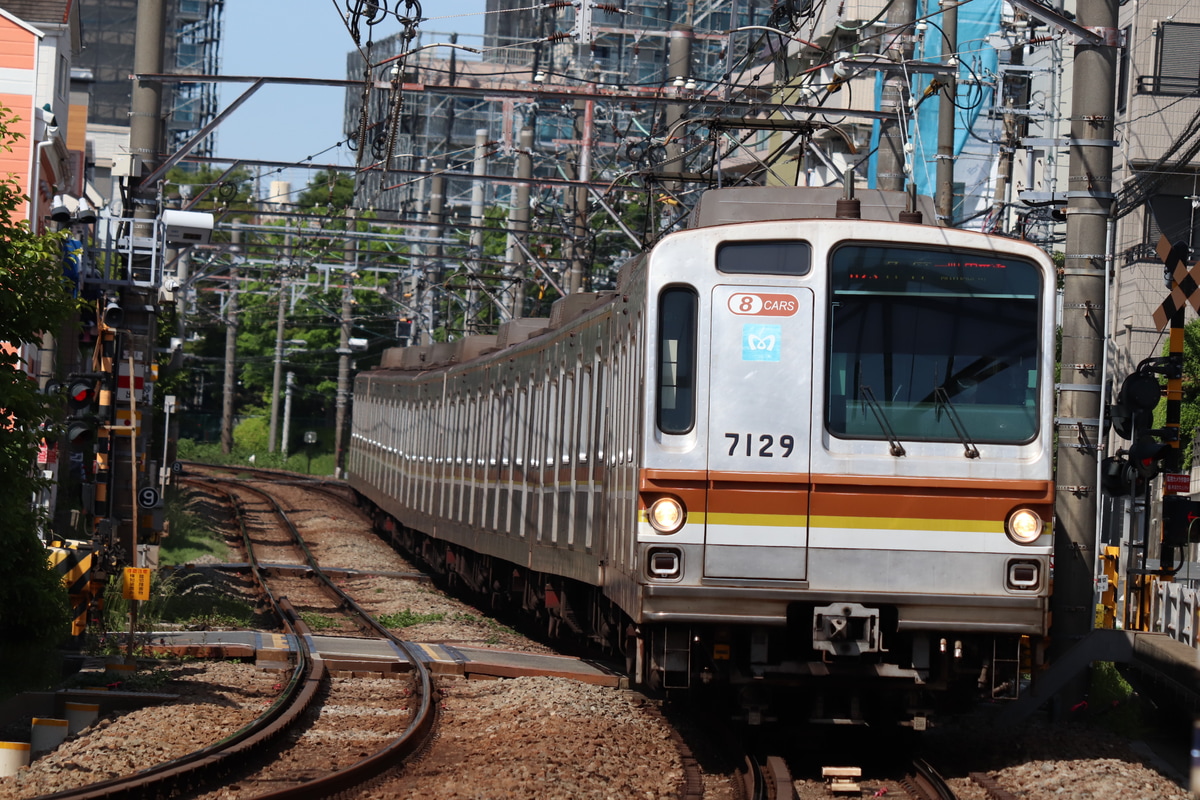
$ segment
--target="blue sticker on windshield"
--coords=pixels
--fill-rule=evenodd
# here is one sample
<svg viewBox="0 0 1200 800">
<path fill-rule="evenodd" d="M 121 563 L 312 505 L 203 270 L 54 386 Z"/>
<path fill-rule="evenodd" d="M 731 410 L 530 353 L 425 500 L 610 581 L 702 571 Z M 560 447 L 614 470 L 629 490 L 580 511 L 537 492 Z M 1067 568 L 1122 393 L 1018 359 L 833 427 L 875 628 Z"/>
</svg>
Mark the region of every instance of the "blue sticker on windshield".
<svg viewBox="0 0 1200 800">
<path fill-rule="evenodd" d="M 742 348 L 742 360 L 747 361 L 780 361 L 782 330 L 782 326 L 776 325 L 747 324 L 743 325 Z"/>
</svg>

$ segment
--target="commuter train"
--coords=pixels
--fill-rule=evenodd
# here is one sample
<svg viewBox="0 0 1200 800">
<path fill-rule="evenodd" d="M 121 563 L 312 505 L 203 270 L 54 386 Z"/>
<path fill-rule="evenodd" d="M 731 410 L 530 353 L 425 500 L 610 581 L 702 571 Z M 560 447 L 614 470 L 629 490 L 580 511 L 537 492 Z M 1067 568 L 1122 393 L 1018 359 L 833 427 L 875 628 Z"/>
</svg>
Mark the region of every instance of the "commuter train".
<svg viewBox="0 0 1200 800">
<path fill-rule="evenodd" d="M 389 539 L 420 556 L 450 581 L 543 620 L 548 631 L 590 640 L 623 655 L 633 681 L 662 690 L 726 686 L 740 718 L 759 722 L 780 704 L 798 703 L 810 719 L 859 723 L 886 718 L 920 729 L 950 701 L 1010 698 L 1039 655 L 1048 629 L 1053 510 L 1052 419 L 1055 347 L 1055 269 L 1042 250 L 1021 241 L 928 225 L 905 194 L 871 191 L 852 201 L 813 189 L 761 187 L 709 190 L 683 228 L 622 266 L 615 292 L 565 296 L 546 319 L 512 319 L 495 335 L 386 351 L 381 368 L 357 376 L 347 476 Z"/>
</svg>

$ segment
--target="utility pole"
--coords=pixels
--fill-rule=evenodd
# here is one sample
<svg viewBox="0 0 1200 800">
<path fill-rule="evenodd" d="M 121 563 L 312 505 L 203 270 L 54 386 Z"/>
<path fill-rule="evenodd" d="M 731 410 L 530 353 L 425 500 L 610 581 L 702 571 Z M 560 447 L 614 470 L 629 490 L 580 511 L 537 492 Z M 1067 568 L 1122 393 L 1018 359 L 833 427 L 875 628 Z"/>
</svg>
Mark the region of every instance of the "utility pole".
<svg viewBox="0 0 1200 800">
<path fill-rule="evenodd" d="M 348 430 L 350 397 L 352 389 L 351 380 L 351 357 L 350 342 L 352 326 L 354 268 L 356 264 L 356 254 L 357 238 L 347 237 L 344 248 L 345 256 L 344 284 L 342 296 L 339 346 L 338 350 L 339 358 L 335 427 L 335 478 L 345 478 L 346 441 Z M 351 231 L 355 229 L 355 210 L 350 208 L 347 221 L 347 228 Z"/>
<path fill-rule="evenodd" d="M 477 332 L 478 292 L 476 284 L 480 261 L 483 257 L 483 239 L 485 187 L 480 177 L 486 175 L 487 129 L 477 129 L 475 135 L 473 173 L 476 178 L 472 185 L 471 206 L 471 222 L 472 228 L 469 240 L 471 252 L 467 264 L 469 286 L 466 293 L 466 307 L 464 313 L 464 334 L 469 335 Z"/>
<path fill-rule="evenodd" d="M 574 103 L 576 140 L 580 142 L 577 178 L 581 185 L 566 191 L 569 196 L 568 213 L 572 229 L 571 246 L 571 258 L 566 290 L 570 294 L 583 291 L 585 267 L 584 261 L 586 252 L 588 195 L 586 184 L 590 179 L 591 166 L 592 133 L 594 110 L 594 100 L 578 100 Z"/>
<path fill-rule="evenodd" d="M 1065 266 L 1063 277 L 1061 386 L 1056 417 L 1057 440 L 1055 568 L 1052 608 L 1052 655 L 1062 655 L 1091 631 L 1094 614 L 1094 582 L 1097 537 L 1097 472 L 1100 455 L 1102 368 L 1105 356 L 1105 290 L 1111 263 L 1107 233 L 1114 203 L 1112 175 L 1115 83 L 1119 40 L 1117 0 L 1081 0 L 1077 8 L 1077 24 L 1100 37 L 1100 44 L 1082 37 L 1076 46 L 1073 70 L 1074 89 L 1070 121 L 1070 155 Z M 1069 705 L 1081 698 L 1087 687 L 1083 676 L 1063 690 L 1062 701 Z"/>
<path fill-rule="evenodd" d="M 286 283 L 292 259 L 292 234 L 285 234 L 284 262 L 279 275 L 279 285 L 275 351 L 270 416 L 268 451 L 272 453 L 276 451 L 276 436 L 278 424 L 279 402 L 284 345 L 287 298 L 286 299 L 287 287 Z"/>
<path fill-rule="evenodd" d="M 162 82 L 149 80 L 135 80 L 132 87 L 130 122 L 130 152 L 141 163 L 129 180 L 134 205 L 133 215 L 136 219 L 151 220 L 157 216 L 157 186 L 140 186 L 140 174 L 151 174 L 157 166 L 162 136 Z M 138 0 L 134 52 L 134 74 L 160 74 L 163 70 L 163 47 L 165 23 L 165 0 Z M 137 232 L 136 236 L 152 237 L 148 227 L 138 226 L 145 229 Z"/>
<path fill-rule="evenodd" d="M 674 90 L 677 95 L 683 91 L 683 87 L 691 75 L 691 54 L 694 32 L 690 24 L 681 24 L 673 27 L 670 33 L 668 48 L 668 81 L 674 85 Z M 685 109 L 684 103 L 674 102 L 667 104 L 665 120 L 667 140 L 666 147 L 666 159 L 662 167 L 664 173 L 682 174 L 684 167 L 683 160 L 683 149 L 678 140 L 679 128 Z M 675 180 L 667 183 L 668 188 L 677 192 L 682 188 L 682 181 Z"/>
<path fill-rule="evenodd" d="M 286 309 L 286 292 L 285 271 L 281 270 L 279 283 L 275 349 L 270 414 L 268 451 L 272 453 L 276 451 L 276 437 L 278 425 L 279 397 L 281 385 Z"/>
<path fill-rule="evenodd" d="M 232 453 L 233 446 L 233 423 L 236 376 L 236 346 L 238 331 L 238 285 L 239 277 L 236 261 L 230 270 L 228 293 L 225 309 L 226 339 L 225 343 L 223 397 L 221 427 L 221 447 L 224 454 Z M 234 221 L 231 233 L 232 250 L 234 260 L 240 258 L 240 246 L 241 238 L 240 223 Z"/>
<path fill-rule="evenodd" d="M 1016 84 L 1015 90 L 1005 83 L 1001 84 L 1001 96 L 1004 104 L 1003 121 L 1003 138 L 1000 150 L 1001 157 L 998 169 L 993 204 L 991 232 L 1005 232 L 1008 203 L 1008 197 L 1012 192 L 1015 152 L 1028 128 L 1028 120 L 1023 116 L 1019 121 L 1014 106 L 1021 109 L 1023 115 L 1029 104 L 1030 78 L 1024 71 L 1015 71 L 1010 69 L 1007 73 Z M 1010 67 L 1024 67 L 1025 42 L 1020 40 L 1010 51 Z"/>
<path fill-rule="evenodd" d="M 944 4 L 941 25 L 943 34 L 942 47 L 942 62 L 953 70 L 944 77 L 940 91 L 937 159 L 936 164 L 936 210 L 938 225 L 949 226 L 953 224 L 954 147 L 957 92 L 958 4 L 953 2 Z"/>
<path fill-rule="evenodd" d="M 906 156 L 903 145 L 907 137 L 901 122 L 901 111 L 906 109 L 910 93 L 910 88 L 903 72 L 897 67 L 889 70 L 885 73 L 880 100 L 880 110 L 895 115 L 881 122 L 876 175 L 876 189 L 904 191 L 907 174 Z M 912 28 L 915 17 L 915 0 L 896 0 L 892 5 L 888 20 L 890 29 L 897 30 L 887 49 L 888 58 L 901 64 L 911 59 L 913 51 Z"/>
<path fill-rule="evenodd" d="M 511 311 L 513 319 L 522 318 L 525 298 L 524 287 L 526 272 L 527 258 L 523 248 L 517 245 L 517 240 L 527 247 L 529 224 L 529 206 L 530 188 L 528 183 L 519 183 L 515 190 L 515 200 L 509 215 L 509 229 L 506 260 L 510 265 L 511 274 L 514 279 L 512 286 L 512 302 Z M 529 180 L 532 176 L 533 128 L 525 127 L 520 130 L 515 175 L 518 179 Z"/>
<path fill-rule="evenodd" d="M 443 269 L 441 257 L 442 253 L 443 219 L 445 199 L 445 178 L 441 171 L 441 162 L 433 161 L 429 165 L 433 174 L 431 181 L 428 221 L 433 227 L 432 235 L 435 240 L 429 251 L 431 258 L 426 269 L 426 286 L 421 299 L 421 319 L 422 335 L 420 344 L 428 345 L 433 343 L 434 321 L 433 317 L 434 297 L 434 286 L 440 286 Z M 436 280 L 429 280 L 431 271 Z"/>
<path fill-rule="evenodd" d="M 290 424 L 292 410 L 293 390 L 295 373 L 290 371 L 286 374 L 286 395 L 284 408 L 281 450 L 284 461 L 286 462 L 289 450 Z"/>
</svg>

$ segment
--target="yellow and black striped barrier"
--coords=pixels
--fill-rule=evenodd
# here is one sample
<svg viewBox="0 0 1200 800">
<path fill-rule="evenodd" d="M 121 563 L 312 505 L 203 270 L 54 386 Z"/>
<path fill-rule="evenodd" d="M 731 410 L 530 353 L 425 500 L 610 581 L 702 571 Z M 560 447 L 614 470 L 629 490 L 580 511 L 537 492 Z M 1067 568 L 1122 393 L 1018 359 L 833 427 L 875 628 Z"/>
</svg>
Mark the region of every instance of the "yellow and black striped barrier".
<svg viewBox="0 0 1200 800">
<path fill-rule="evenodd" d="M 53 542 L 47 549 L 49 562 L 67 590 L 71 609 L 71 618 L 72 636 L 81 636 L 86 632 L 89 612 L 93 600 L 103 592 L 103 585 L 92 580 L 95 563 L 95 548 L 92 542 L 71 540 Z"/>
</svg>

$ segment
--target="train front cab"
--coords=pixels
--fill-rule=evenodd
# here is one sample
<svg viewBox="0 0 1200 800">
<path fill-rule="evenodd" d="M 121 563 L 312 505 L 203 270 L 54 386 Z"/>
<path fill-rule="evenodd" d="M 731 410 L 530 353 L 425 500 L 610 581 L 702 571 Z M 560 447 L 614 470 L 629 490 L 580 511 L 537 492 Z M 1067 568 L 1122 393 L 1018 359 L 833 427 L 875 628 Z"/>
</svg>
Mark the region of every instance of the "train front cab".
<svg viewBox="0 0 1200 800">
<path fill-rule="evenodd" d="M 687 232 L 662 243 L 649 262 L 653 364 L 648 380 L 646 457 L 640 483 L 639 543 L 644 587 L 639 617 L 647 637 L 646 676 L 665 687 L 727 681 L 746 686 L 819 684 L 830 703 L 836 686 L 848 687 L 839 709 L 812 710 L 817 716 L 855 716 L 864 691 L 902 700 L 913 717 L 932 695 L 1014 696 L 1020 681 L 1020 641 L 1046 633 L 1053 493 L 1049 431 L 1053 369 L 1053 273 L 1049 261 L 1031 247 L 1015 244 L 1016 254 L 995 252 L 993 239 L 956 231 L 874 223 L 909 242 L 861 241 L 862 224 L 825 220 L 818 223 L 759 223 Z"/>
</svg>

